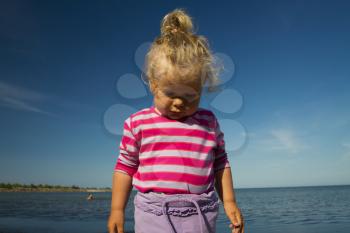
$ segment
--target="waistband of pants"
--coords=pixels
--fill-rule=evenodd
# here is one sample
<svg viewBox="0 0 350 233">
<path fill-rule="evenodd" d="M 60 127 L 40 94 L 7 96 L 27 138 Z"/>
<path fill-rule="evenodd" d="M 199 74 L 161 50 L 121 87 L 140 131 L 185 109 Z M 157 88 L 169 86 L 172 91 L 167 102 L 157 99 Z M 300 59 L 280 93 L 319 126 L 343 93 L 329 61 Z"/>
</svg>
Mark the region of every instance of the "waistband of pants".
<svg viewBox="0 0 350 233">
<path fill-rule="evenodd" d="M 198 212 L 198 208 L 195 206 L 198 206 L 201 212 L 218 211 L 219 207 L 219 200 L 214 190 L 207 193 L 199 194 L 168 194 L 151 192 L 145 193 L 138 192 L 135 197 L 134 202 L 135 206 L 141 209 L 146 212 L 152 213 L 158 215 L 164 214 L 164 205 L 166 205 L 166 214 L 171 215 L 181 216 L 185 216 L 199 213 Z"/>
</svg>

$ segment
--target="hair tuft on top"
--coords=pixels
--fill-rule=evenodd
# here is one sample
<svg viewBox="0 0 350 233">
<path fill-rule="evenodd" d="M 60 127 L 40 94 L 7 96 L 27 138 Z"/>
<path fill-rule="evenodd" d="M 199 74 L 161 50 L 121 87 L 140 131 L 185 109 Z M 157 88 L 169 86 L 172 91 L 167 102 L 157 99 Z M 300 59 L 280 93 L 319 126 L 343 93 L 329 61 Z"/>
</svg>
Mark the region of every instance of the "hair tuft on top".
<svg viewBox="0 0 350 233">
<path fill-rule="evenodd" d="M 160 34 L 153 42 L 149 51 L 146 56 L 145 69 L 147 78 L 149 82 L 154 82 L 166 76 L 171 77 L 175 77 L 184 81 L 192 81 L 196 80 L 201 81 L 202 85 L 208 84 L 207 91 L 215 91 L 216 87 L 219 83 L 218 74 L 221 69 L 215 64 L 214 59 L 207 40 L 204 36 L 198 35 L 193 32 L 193 25 L 191 17 L 182 9 L 176 9 L 166 15 L 161 22 Z"/>
<path fill-rule="evenodd" d="M 161 26 L 161 35 L 166 35 L 164 34 L 171 33 L 180 32 L 192 34 L 193 32 L 193 26 L 191 17 L 185 13 L 185 11 L 181 9 L 176 9 L 165 16 L 162 21 Z"/>
</svg>

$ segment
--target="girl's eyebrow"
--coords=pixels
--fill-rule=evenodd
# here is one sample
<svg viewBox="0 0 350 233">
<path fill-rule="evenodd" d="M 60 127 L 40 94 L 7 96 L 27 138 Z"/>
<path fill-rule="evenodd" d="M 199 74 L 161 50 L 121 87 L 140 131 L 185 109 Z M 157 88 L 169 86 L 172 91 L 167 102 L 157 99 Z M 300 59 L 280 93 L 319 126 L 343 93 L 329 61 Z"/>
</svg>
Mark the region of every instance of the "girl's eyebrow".
<svg viewBox="0 0 350 233">
<path fill-rule="evenodd" d="M 194 91 L 189 90 L 191 91 L 183 91 L 182 93 L 182 91 L 178 93 L 175 90 L 171 89 L 166 89 L 162 91 L 166 94 L 173 95 L 177 96 L 176 95 L 182 96 L 189 95 L 194 95 L 198 94 L 197 91 L 192 90 Z"/>
</svg>

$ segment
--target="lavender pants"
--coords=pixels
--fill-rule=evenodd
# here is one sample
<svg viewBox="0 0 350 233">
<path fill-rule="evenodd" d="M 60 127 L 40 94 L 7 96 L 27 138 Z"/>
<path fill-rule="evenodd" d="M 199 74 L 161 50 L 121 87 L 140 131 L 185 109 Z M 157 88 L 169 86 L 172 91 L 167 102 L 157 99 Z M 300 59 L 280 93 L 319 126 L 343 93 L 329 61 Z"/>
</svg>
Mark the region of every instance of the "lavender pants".
<svg viewBox="0 0 350 233">
<path fill-rule="evenodd" d="M 135 233 L 162 233 L 166 232 L 177 233 L 215 233 L 216 223 L 219 207 L 219 201 L 215 191 L 210 191 L 209 193 L 197 194 L 174 194 L 170 195 L 152 192 L 146 193 L 137 192 L 134 200 L 135 210 Z"/>
</svg>

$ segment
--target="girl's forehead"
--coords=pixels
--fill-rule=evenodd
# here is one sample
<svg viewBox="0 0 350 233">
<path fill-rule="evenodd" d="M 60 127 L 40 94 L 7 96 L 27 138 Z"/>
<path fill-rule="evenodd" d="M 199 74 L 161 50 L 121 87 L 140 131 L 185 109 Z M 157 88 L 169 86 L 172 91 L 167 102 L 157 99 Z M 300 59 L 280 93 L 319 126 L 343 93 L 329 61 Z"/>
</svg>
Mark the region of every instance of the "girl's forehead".
<svg viewBox="0 0 350 233">
<path fill-rule="evenodd" d="M 201 92 L 201 82 L 196 80 L 193 80 L 185 81 L 181 79 L 169 79 L 165 78 L 159 81 L 159 88 L 163 90 L 170 90 L 174 92 L 179 92 L 183 93 L 188 92 L 192 92 L 190 93 L 197 92 L 195 93 Z"/>
</svg>

